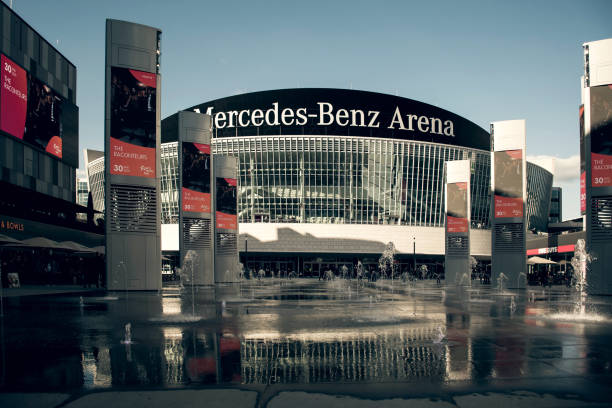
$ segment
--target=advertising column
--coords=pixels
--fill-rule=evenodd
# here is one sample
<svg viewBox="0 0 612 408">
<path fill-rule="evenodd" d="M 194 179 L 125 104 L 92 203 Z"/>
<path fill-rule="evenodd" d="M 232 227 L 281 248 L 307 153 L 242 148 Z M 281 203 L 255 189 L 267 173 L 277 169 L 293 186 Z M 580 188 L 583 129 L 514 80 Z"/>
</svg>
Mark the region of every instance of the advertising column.
<svg viewBox="0 0 612 408">
<path fill-rule="evenodd" d="M 470 187 L 470 179 L 471 167 L 470 160 L 445 162 L 446 186 L 445 202 L 446 216 L 445 240 L 446 244 L 445 261 L 445 284 L 450 285 L 471 285 L 470 254 L 470 226 L 471 222 Z"/>
<path fill-rule="evenodd" d="M 161 288 L 160 203 L 159 189 L 160 177 L 160 76 L 159 72 L 161 31 L 155 28 L 117 20 L 107 20 L 106 25 L 105 117 L 105 194 L 107 286 L 109 290 L 157 290 Z"/>
<path fill-rule="evenodd" d="M 179 170 L 179 184 L 180 188 L 179 209 L 179 244 L 183 283 L 197 285 L 212 285 L 214 281 L 212 220 L 211 201 L 211 184 L 213 167 L 211 149 L 211 129 L 212 123 L 211 116 L 188 111 L 178 112 Z"/>
<path fill-rule="evenodd" d="M 590 266 L 585 264 L 587 290 L 589 294 L 606 295 L 612 294 L 612 275 L 610 269 L 612 258 L 612 68 L 612 39 L 607 39 L 583 44 L 585 68 L 583 87 L 584 124 L 585 180 L 586 188 L 585 213 L 587 243 L 586 248 L 595 259 Z M 586 255 L 576 253 L 577 256 Z"/>
<path fill-rule="evenodd" d="M 214 268 L 215 283 L 234 282 L 239 281 L 239 267 L 237 241 L 238 233 L 237 195 L 238 191 L 238 158 L 230 156 L 216 156 L 214 164 L 215 192 L 214 196 L 215 210 L 215 243 Z"/>
<path fill-rule="evenodd" d="M 507 288 L 525 288 L 527 283 L 525 221 L 526 173 L 525 146 L 525 120 L 512 120 L 508 121 L 495 122 L 491 123 L 491 145 L 492 219 L 492 245 L 491 274 L 492 284 Z"/>
</svg>

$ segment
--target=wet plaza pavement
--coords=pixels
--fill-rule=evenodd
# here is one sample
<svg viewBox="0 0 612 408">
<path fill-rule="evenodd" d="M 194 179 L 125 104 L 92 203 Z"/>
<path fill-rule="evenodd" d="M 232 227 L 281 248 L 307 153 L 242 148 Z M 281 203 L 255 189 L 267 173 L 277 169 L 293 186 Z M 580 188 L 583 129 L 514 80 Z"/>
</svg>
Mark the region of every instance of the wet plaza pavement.
<svg viewBox="0 0 612 408">
<path fill-rule="evenodd" d="M 477 284 L 469 289 L 446 289 L 430 281 L 411 283 L 385 281 L 362 283 L 338 279 L 334 281 L 269 279 L 211 288 L 166 288 L 159 293 L 115 292 L 80 295 L 24 296 L 5 298 L 1 338 L 0 406 L 135 406 L 217 406 L 331 406 L 567 406 L 610 406 L 612 402 L 612 298 L 592 298 L 583 304 L 574 289 L 529 287 L 526 291 L 500 290 Z"/>
</svg>

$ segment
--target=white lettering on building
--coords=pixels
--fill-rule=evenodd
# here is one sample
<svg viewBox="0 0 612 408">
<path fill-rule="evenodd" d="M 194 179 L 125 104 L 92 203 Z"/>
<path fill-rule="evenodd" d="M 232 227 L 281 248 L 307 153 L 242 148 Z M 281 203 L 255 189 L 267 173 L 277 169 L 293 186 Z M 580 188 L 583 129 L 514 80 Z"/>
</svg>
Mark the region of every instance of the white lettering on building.
<svg viewBox="0 0 612 408">
<path fill-rule="evenodd" d="M 335 108 L 331 102 L 317 102 L 318 109 L 314 112 L 309 113 L 308 108 L 302 107 L 296 109 L 288 107 L 284 108 L 280 106 L 279 102 L 274 102 L 269 109 L 251 109 L 214 112 L 214 107 L 206 107 L 206 114 L 213 116 L 213 123 L 217 129 L 241 128 L 251 126 L 305 126 L 310 119 L 315 120 L 317 126 L 327 126 L 379 128 L 381 126 L 380 119 L 380 111 L 355 109 Z M 453 121 L 429 116 L 403 112 L 396 106 L 386 129 L 407 131 L 451 137 L 455 137 Z M 199 108 L 193 110 L 199 112 Z"/>
</svg>

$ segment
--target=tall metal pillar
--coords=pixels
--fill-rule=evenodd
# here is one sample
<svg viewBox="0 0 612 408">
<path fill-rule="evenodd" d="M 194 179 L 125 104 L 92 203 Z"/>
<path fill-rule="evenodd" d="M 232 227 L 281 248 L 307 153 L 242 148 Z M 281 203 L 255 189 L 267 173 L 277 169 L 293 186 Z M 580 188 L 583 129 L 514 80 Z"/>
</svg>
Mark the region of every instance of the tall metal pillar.
<svg viewBox="0 0 612 408">
<path fill-rule="evenodd" d="M 445 194 L 445 208 L 446 216 L 445 221 L 446 225 L 445 232 L 446 251 L 445 256 L 445 283 L 449 285 L 471 285 L 470 254 L 470 227 L 471 223 L 470 178 L 471 170 L 470 159 L 445 162 L 446 187 Z"/>
<path fill-rule="evenodd" d="M 211 116 L 189 111 L 178 112 L 178 130 L 179 184 L 180 188 L 179 211 L 179 239 L 180 259 L 184 282 L 195 285 L 214 285 L 213 222 L 211 200 L 211 187 L 213 183 L 213 157 L 211 153 L 211 136 L 212 121 Z"/>
<path fill-rule="evenodd" d="M 216 156 L 214 164 L 214 170 L 215 188 L 213 200 L 215 205 L 214 256 L 214 275 L 215 283 L 234 282 L 239 281 L 238 260 L 238 249 L 237 245 L 238 231 L 237 197 L 238 193 L 238 158 L 231 156 Z"/>
<path fill-rule="evenodd" d="M 160 180 L 160 72 L 160 51 L 161 31 L 155 28 L 119 20 L 106 20 L 105 111 L 105 186 L 107 286 L 111 290 L 157 290 L 161 288 Z"/>
<path fill-rule="evenodd" d="M 525 235 L 526 225 L 525 208 L 526 186 L 525 134 L 525 120 L 511 120 L 510 121 L 492 122 L 491 127 L 491 184 L 492 188 L 491 209 L 492 234 L 491 276 L 493 286 L 502 281 L 503 287 L 510 288 L 525 288 L 527 283 L 526 252 L 526 239 Z"/>
<path fill-rule="evenodd" d="M 587 290 L 589 294 L 606 295 L 612 294 L 612 273 L 610 269 L 612 262 L 612 68 L 612 38 L 583 44 L 585 68 L 583 89 L 584 115 L 584 142 L 586 177 L 586 219 L 587 250 L 596 258 L 586 271 Z"/>
</svg>

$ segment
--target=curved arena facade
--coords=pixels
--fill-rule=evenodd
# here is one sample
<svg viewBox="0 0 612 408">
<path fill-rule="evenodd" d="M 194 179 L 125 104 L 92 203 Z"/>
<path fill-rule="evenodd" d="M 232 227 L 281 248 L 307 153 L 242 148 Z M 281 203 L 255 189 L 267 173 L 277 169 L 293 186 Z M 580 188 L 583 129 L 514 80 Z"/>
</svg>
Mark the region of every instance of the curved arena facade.
<svg viewBox="0 0 612 408">
<path fill-rule="evenodd" d="M 441 263 L 444 253 L 444 161 L 471 159 L 472 253 L 485 260 L 490 256 L 490 134 L 468 120 L 446 110 L 414 100 L 371 92 L 331 89 L 286 89 L 245 94 L 214 100 L 189 108 L 213 116 L 213 153 L 239 157 L 239 191 L 240 253 L 252 268 L 317 273 L 317 269 L 356 263 L 357 257 L 364 263 L 376 263 L 387 242 L 395 243 L 400 262 L 410 263 L 415 255 L 419 263 Z M 165 223 L 174 223 L 178 215 L 176 135 L 174 116 L 162 120 L 162 218 Z M 530 229 L 542 230 L 546 229 L 553 174 L 528 162 L 527 213 Z"/>
</svg>

